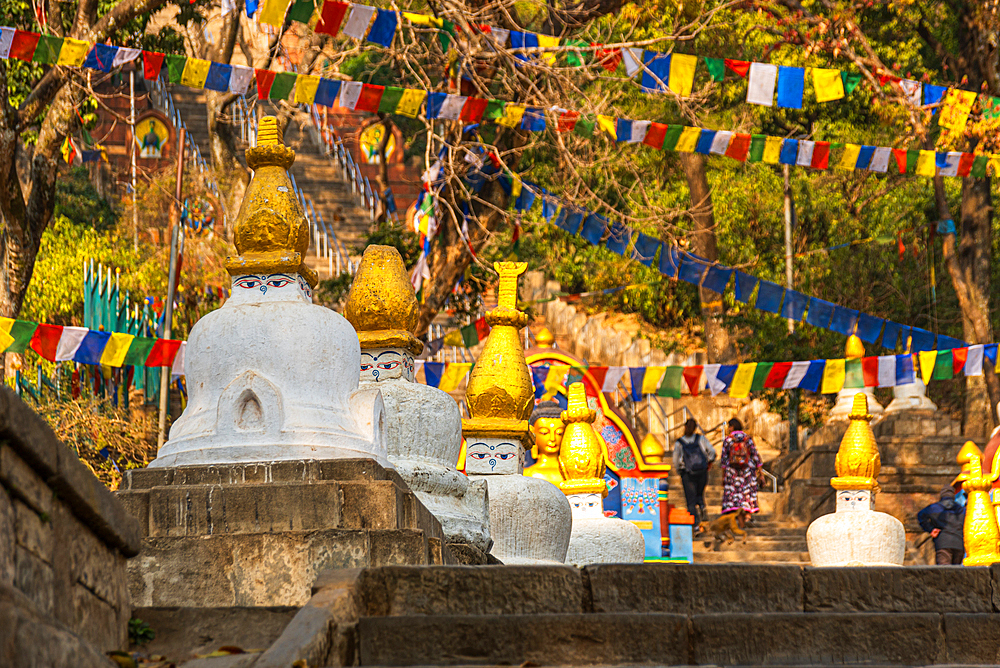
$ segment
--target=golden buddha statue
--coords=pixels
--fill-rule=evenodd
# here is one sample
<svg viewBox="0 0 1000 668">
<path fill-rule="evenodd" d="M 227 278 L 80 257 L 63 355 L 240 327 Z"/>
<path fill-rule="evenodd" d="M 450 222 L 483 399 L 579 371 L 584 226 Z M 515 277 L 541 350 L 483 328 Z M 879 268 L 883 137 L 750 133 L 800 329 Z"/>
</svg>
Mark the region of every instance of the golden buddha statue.
<svg viewBox="0 0 1000 668">
<path fill-rule="evenodd" d="M 535 439 L 535 443 L 532 453 L 535 463 L 524 470 L 524 475 L 543 479 L 557 485 L 564 480 L 560 470 L 559 459 L 560 447 L 564 433 L 565 425 L 561 418 L 562 409 L 556 401 L 550 401 L 539 404 L 532 413 L 530 422 Z"/>
<path fill-rule="evenodd" d="M 982 455 L 978 447 L 969 440 L 962 448 L 957 457 L 957 461 L 963 465 L 963 471 L 966 475 L 963 484 L 967 497 L 965 521 L 963 533 L 965 547 L 967 555 L 963 562 L 963 566 L 986 566 L 1000 561 L 1000 529 L 995 508 L 992 503 L 989 495 L 993 482 L 1000 477 L 1000 458 L 994 460 L 993 470 L 988 472 L 982 471 Z"/>
</svg>

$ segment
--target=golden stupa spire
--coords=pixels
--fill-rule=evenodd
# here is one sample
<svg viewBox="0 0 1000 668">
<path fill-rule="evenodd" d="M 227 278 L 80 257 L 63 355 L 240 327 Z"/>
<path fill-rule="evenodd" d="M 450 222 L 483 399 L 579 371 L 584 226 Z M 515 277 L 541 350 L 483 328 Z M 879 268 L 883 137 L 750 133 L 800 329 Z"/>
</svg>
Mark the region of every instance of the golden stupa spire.
<svg viewBox="0 0 1000 668">
<path fill-rule="evenodd" d="M 387 348 L 403 348 L 418 356 L 423 349 L 423 343 L 414 336 L 419 317 L 419 305 L 398 249 L 390 246 L 371 245 L 366 248 L 346 299 L 344 315 L 356 330 L 362 349 Z"/>
<path fill-rule="evenodd" d="M 559 458 L 560 469 L 565 480 L 559 483 L 560 488 L 566 495 L 597 493 L 607 496 L 607 485 L 604 479 L 605 463 L 602 446 L 591 424 L 596 420 L 596 411 L 589 408 L 583 382 L 577 382 L 569 385 L 567 409 L 562 412 L 562 420 L 566 425 L 561 446 Z"/>
<path fill-rule="evenodd" d="M 662 463 L 665 452 L 664 446 L 655 435 L 649 432 L 640 444 L 640 452 L 644 460 L 648 463 Z"/>
<path fill-rule="evenodd" d="M 234 242 L 238 255 L 226 258 L 225 267 L 232 276 L 244 274 L 299 273 L 313 288 L 317 284 L 318 274 L 303 263 L 309 244 L 309 232 L 308 225 L 287 173 L 295 158 L 295 152 L 283 144 L 281 131 L 274 116 L 264 116 L 259 123 L 257 146 L 246 150 L 247 165 L 255 172 L 246 192 L 234 226 Z"/>
<path fill-rule="evenodd" d="M 518 276 L 526 270 L 526 263 L 496 262 L 494 267 L 500 276 L 498 291 L 498 306 L 485 315 L 485 319 L 492 329 L 470 376 L 466 395 L 470 418 L 463 421 L 463 432 L 466 436 L 518 438 L 528 448 L 534 441 L 528 422 L 534 403 L 534 388 L 521 343 L 520 331 L 527 323 L 527 315 L 516 308 Z"/>
<path fill-rule="evenodd" d="M 546 327 L 543 327 L 538 333 L 535 338 L 537 347 L 542 348 L 549 348 L 553 347 L 554 337 L 550 330 Z"/>
<path fill-rule="evenodd" d="M 857 359 L 865 357 L 866 352 L 863 343 L 859 337 L 855 334 L 848 337 L 845 348 L 845 354 L 847 359 Z"/>
<path fill-rule="evenodd" d="M 860 392 L 854 396 L 849 425 L 842 439 L 835 461 L 837 476 L 831 479 L 831 485 L 838 490 L 870 490 L 874 493 L 880 491 L 877 481 L 881 466 L 879 450 L 869 423 L 872 417 L 867 411 L 867 396 Z"/>
<path fill-rule="evenodd" d="M 967 555 L 963 561 L 963 566 L 983 566 L 992 564 L 1000 561 L 1000 530 L 995 509 L 990 499 L 989 492 L 994 482 L 1000 475 L 1000 457 L 994 460 L 992 471 L 984 473 L 982 469 L 982 456 L 977 446 L 970 441 L 961 448 L 956 460 L 963 465 L 963 471 L 966 475 L 963 485 L 967 495 L 965 522 L 963 532 L 964 544 Z"/>
</svg>

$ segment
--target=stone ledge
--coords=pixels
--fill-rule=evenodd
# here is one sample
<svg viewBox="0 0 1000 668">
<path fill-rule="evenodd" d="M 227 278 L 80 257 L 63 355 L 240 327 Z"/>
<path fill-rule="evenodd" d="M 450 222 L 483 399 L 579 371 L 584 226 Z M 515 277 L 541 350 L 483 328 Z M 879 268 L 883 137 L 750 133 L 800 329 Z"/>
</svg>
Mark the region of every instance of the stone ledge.
<svg viewBox="0 0 1000 668">
<path fill-rule="evenodd" d="M 989 568 L 949 568 L 933 566 L 914 566 L 902 568 L 816 568 L 808 567 L 803 570 L 806 612 L 985 612 L 993 613 L 994 580 Z"/>
<path fill-rule="evenodd" d="M 141 547 L 141 534 L 139 524 L 107 488 L 96 478 L 70 449 L 62 444 L 43 419 L 36 414 L 9 388 L 3 386 L 0 390 L 0 437 L 59 496 L 77 517 L 104 541 L 128 557 L 138 554 Z"/>
<path fill-rule="evenodd" d="M 390 480 L 399 484 L 403 482 L 395 471 L 386 469 L 372 459 L 301 460 L 253 462 L 240 464 L 199 465 L 127 470 L 123 476 L 122 490 L 140 490 L 171 485 L 235 485 L 281 483 L 305 483 L 321 481 L 379 481 Z"/>
<path fill-rule="evenodd" d="M 138 608 L 132 611 L 132 616 L 146 622 L 156 633 L 154 640 L 144 646 L 143 650 L 152 654 L 164 655 L 173 661 L 183 660 L 194 654 L 207 654 L 224 645 L 236 646 L 248 651 L 266 649 L 278 638 L 297 612 L 299 608 L 278 606 L 274 607 L 239 607 L 217 608 L 191 607 L 164 607 Z"/>
</svg>

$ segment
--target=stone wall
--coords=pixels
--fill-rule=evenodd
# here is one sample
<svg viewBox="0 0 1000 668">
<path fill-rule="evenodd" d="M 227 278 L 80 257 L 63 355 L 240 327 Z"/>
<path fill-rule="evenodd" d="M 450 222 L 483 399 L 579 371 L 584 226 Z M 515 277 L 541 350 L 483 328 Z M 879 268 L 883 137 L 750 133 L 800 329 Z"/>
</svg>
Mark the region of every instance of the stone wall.
<svg viewBox="0 0 1000 668">
<path fill-rule="evenodd" d="M 100 652 L 125 648 L 131 608 L 126 577 L 126 559 L 138 553 L 140 542 L 139 525 L 69 448 L 62 444 L 48 426 L 9 389 L 0 387 L 0 585 L 19 591 L 24 597 L 9 590 L 0 601 L 0 619 L 28 621 L 48 628 L 59 637 L 78 637 Z M 5 652 L 25 638 L 38 646 L 32 652 L 44 650 L 45 634 L 17 635 L 9 646 L 0 630 L 0 665 Z M 42 661 L 36 665 L 58 665 Z M 3 665 L 30 665 L 22 662 Z"/>
</svg>

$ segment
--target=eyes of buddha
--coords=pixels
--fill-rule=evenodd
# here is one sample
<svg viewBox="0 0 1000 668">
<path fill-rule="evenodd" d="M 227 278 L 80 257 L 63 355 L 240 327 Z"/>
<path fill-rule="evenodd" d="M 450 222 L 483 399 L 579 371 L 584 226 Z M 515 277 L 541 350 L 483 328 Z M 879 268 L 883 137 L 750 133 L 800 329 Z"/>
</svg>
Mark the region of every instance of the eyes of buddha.
<svg viewBox="0 0 1000 668">
<path fill-rule="evenodd" d="M 498 453 L 494 455 L 486 453 L 480 452 L 471 453 L 471 457 L 481 460 L 485 459 L 489 456 L 494 456 L 499 459 L 505 461 L 515 456 L 513 453 Z"/>
<path fill-rule="evenodd" d="M 263 275 L 257 276 L 253 275 L 243 276 L 235 282 L 235 286 L 244 289 L 258 289 L 265 294 L 268 288 L 282 288 L 293 282 L 292 278 L 284 274 L 276 274 L 274 275 Z"/>
</svg>

